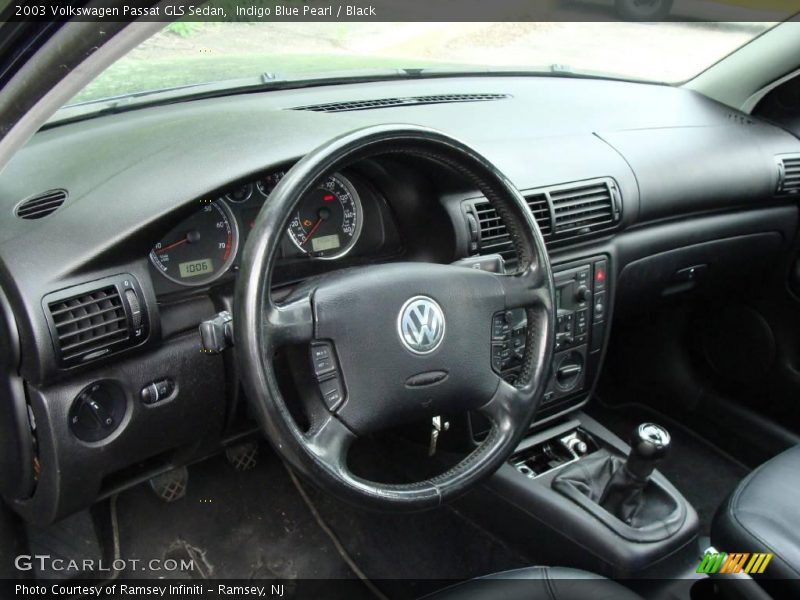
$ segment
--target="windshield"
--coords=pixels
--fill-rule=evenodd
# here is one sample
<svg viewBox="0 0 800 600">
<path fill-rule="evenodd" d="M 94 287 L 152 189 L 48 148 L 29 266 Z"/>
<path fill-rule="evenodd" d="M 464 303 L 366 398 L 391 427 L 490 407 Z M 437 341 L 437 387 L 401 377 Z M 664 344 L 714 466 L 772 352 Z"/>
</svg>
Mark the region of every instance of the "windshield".
<svg viewBox="0 0 800 600">
<path fill-rule="evenodd" d="M 643 23 L 616 22 L 600 23 L 263 23 L 201 23 L 179 22 L 168 25 L 105 71 L 68 104 L 88 102 L 135 93 L 261 77 L 265 81 L 366 75 L 371 72 L 412 68 L 462 70 L 510 69 L 533 72 L 568 72 L 669 83 L 685 81 L 774 25 L 770 23 Z"/>
</svg>

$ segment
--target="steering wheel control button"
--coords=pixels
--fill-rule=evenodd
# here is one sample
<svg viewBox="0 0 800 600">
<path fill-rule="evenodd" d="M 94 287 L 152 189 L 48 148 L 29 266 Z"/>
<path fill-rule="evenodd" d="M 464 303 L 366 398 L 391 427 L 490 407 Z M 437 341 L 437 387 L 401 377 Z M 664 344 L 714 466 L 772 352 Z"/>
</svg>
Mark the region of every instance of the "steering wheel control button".
<svg viewBox="0 0 800 600">
<path fill-rule="evenodd" d="M 329 410 L 334 411 L 337 409 L 343 400 L 343 395 L 342 386 L 339 377 L 337 376 L 323 381 L 319 383 L 320 392 L 326 405 Z"/>
<path fill-rule="evenodd" d="M 506 312 L 495 314 L 493 319 L 492 334 L 492 338 L 495 340 L 503 340 L 507 338 L 511 330 L 510 320 Z"/>
<path fill-rule="evenodd" d="M 325 378 L 326 375 L 336 371 L 337 367 L 334 356 L 332 346 L 329 342 L 317 342 L 311 345 L 311 358 L 313 371 L 318 380 Z"/>
<path fill-rule="evenodd" d="M 310 354 L 312 369 L 317 380 L 320 393 L 327 408 L 332 412 L 338 409 L 344 401 L 344 387 L 339 373 L 334 349 L 331 342 L 321 341 L 311 343 Z"/>
<path fill-rule="evenodd" d="M 492 318 L 492 366 L 494 371 L 505 376 L 518 369 L 524 356 L 527 334 L 527 322 L 524 310 L 515 309 L 502 311 L 494 314 Z"/>
<path fill-rule="evenodd" d="M 423 355 L 432 353 L 439 347 L 444 338 L 446 325 L 443 311 L 437 302 L 428 296 L 414 296 L 404 303 L 399 312 L 397 326 L 400 339 L 405 348 L 415 354 Z"/>
</svg>

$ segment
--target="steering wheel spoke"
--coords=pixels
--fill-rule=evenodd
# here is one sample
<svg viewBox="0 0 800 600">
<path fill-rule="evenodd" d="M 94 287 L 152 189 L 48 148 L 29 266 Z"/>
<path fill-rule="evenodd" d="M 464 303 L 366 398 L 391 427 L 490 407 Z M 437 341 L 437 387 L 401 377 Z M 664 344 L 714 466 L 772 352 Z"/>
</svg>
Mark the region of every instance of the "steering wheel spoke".
<svg viewBox="0 0 800 600">
<path fill-rule="evenodd" d="M 548 277 L 544 270 L 530 265 L 523 272 L 497 276 L 503 287 L 507 309 L 540 306 L 547 307 L 550 303 L 550 294 Z"/>
<path fill-rule="evenodd" d="M 333 470 L 342 474 L 347 474 L 346 460 L 349 449 L 356 439 L 355 434 L 348 429 L 341 421 L 332 414 L 329 414 L 304 435 L 307 446 L 311 453 Z"/>
<path fill-rule="evenodd" d="M 502 436 L 520 426 L 518 421 L 524 414 L 525 408 L 528 401 L 523 390 L 517 388 L 501 379 L 497 389 L 492 398 L 477 411 L 489 419 Z"/>
<path fill-rule="evenodd" d="M 264 322 L 270 333 L 266 341 L 274 348 L 294 344 L 308 343 L 313 339 L 315 326 L 312 302 L 310 293 L 297 298 L 293 298 L 284 304 L 276 305 L 271 301 L 267 302 L 264 312 Z"/>
</svg>

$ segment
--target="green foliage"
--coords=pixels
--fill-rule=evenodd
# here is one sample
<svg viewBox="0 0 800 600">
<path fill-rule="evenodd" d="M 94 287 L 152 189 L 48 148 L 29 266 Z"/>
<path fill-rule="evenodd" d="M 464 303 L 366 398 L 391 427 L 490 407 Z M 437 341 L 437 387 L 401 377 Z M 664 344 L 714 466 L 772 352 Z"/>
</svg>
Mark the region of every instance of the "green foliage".
<svg viewBox="0 0 800 600">
<path fill-rule="evenodd" d="M 179 36 L 183 38 L 190 37 L 203 27 L 203 23 L 182 21 L 177 21 L 169 24 L 165 27 L 165 31 Z"/>
</svg>

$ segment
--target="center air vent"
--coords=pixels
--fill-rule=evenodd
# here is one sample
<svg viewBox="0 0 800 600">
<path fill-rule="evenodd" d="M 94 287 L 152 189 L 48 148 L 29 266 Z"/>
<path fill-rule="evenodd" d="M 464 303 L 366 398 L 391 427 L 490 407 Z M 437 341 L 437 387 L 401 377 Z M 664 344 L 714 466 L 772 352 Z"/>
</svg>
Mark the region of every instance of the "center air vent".
<svg viewBox="0 0 800 600">
<path fill-rule="evenodd" d="M 48 216 L 57 210 L 67 200 L 67 192 L 64 190 L 57 189 L 42 193 L 22 201 L 17 207 L 15 211 L 16 216 L 23 219 L 39 219 Z"/>
<path fill-rule="evenodd" d="M 794 195 L 800 193 L 800 155 L 778 157 L 779 181 L 777 193 L 780 195 Z"/>
<path fill-rule="evenodd" d="M 56 353 L 62 365 L 67 366 L 93 360 L 139 343 L 145 339 L 147 324 L 140 300 L 142 293 L 131 276 L 124 275 L 65 290 L 45 297 L 44 304 Z"/>
<path fill-rule="evenodd" d="M 473 94 L 457 94 L 404 97 L 341 102 L 295 107 L 291 110 L 300 110 L 320 112 L 343 112 L 418 105 L 451 103 L 492 101 L 510 98 L 508 94 L 489 93 Z"/>
<path fill-rule="evenodd" d="M 550 189 L 549 194 L 553 209 L 553 228 L 555 235 L 560 238 L 580 236 L 612 227 L 619 218 L 620 209 L 616 187 L 613 183 L 607 180 L 601 180 Z"/>
<path fill-rule="evenodd" d="M 561 242 L 570 243 L 617 227 L 621 218 L 621 199 L 615 181 L 609 178 L 599 179 L 542 188 L 526 195 L 526 201 L 542 233 L 548 247 Z M 506 226 L 490 203 L 483 199 L 466 202 L 465 208 L 471 236 L 471 252 L 477 252 L 482 255 L 499 253 L 507 260 L 514 260 L 515 254 Z"/>
<path fill-rule="evenodd" d="M 507 260 L 514 260 L 515 252 L 505 225 L 495 210 L 488 201 L 478 201 L 473 204 L 473 214 L 477 224 L 478 245 L 481 254 L 500 254 Z M 527 196 L 526 201 L 542 233 L 546 243 L 551 239 L 551 225 L 550 212 L 546 195 L 541 193 Z"/>
</svg>

